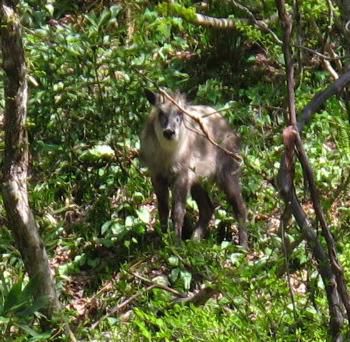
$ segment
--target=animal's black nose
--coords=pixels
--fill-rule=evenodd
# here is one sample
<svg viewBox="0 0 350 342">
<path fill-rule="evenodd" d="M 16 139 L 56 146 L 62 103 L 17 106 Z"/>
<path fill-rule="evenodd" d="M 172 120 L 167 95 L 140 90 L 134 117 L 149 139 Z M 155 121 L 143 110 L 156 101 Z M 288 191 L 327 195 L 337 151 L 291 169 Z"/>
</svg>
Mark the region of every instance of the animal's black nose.
<svg viewBox="0 0 350 342">
<path fill-rule="evenodd" d="M 165 138 L 170 140 L 171 139 L 174 137 L 175 133 L 175 131 L 171 129 L 165 129 L 163 132 L 163 134 Z"/>
</svg>

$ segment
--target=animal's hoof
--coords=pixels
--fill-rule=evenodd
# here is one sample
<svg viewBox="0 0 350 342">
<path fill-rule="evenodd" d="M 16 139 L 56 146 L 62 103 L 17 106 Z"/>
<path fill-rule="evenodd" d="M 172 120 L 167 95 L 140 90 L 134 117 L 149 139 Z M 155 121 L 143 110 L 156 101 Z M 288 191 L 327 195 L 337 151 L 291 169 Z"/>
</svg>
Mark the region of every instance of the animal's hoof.
<svg viewBox="0 0 350 342">
<path fill-rule="evenodd" d="M 249 249 L 248 245 L 248 241 L 240 241 L 239 244 L 244 250 L 248 250 Z"/>
<path fill-rule="evenodd" d="M 205 236 L 204 230 L 196 228 L 198 229 L 195 229 L 192 235 L 192 240 L 198 241 L 202 240 Z"/>
</svg>

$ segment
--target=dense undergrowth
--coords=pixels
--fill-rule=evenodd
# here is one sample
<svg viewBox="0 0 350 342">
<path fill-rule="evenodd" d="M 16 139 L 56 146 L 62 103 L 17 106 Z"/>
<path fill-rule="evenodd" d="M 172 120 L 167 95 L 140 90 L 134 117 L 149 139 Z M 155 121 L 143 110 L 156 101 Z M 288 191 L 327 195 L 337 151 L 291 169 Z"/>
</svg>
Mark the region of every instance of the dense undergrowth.
<svg viewBox="0 0 350 342">
<path fill-rule="evenodd" d="M 281 132 L 285 124 L 285 95 L 281 49 L 270 36 L 244 23 L 235 31 L 221 31 L 201 28 L 169 14 L 166 6 L 149 1 L 139 1 L 91 4 L 83 1 L 77 3 L 33 0 L 20 2 L 30 86 L 28 125 L 31 151 L 30 200 L 50 257 L 64 309 L 62 314 L 69 322 L 78 340 L 95 341 L 327 341 L 328 312 L 323 285 L 305 243 L 301 241 L 289 257 L 287 272 L 280 234 L 280 217 L 283 205 L 273 184 L 282 150 Z M 182 90 L 192 102 L 226 108 L 224 115 L 241 136 L 244 161 L 242 185 L 249 212 L 250 249 L 248 253 L 228 241 L 219 241 L 218 230 L 232 228 L 235 241 L 235 223 L 223 196 L 213 188 L 209 189 L 216 206 L 209 239 L 200 243 L 188 241 L 176 245 L 173 235 L 159 236 L 155 204 L 150 182 L 138 159 L 139 133 L 149 108 L 142 94 L 146 88 L 164 87 Z M 346 276 L 350 271 L 350 247 L 348 242 L 349 196 L 346 190 L 350 156 L 349 118 L 340 98 L 332 98 L 304 132 L 305 147 L 314 168 L 325 211 L 338 245 Z M 32 341 L 59 338 L 59 332 L 41 330 L 36 320 L 42 303 L 32 302 L 31 285 L 24 274 L 22 261 L 9 232 L 5 227 L 5 213 L 1 210 L 0 253 L 0 334 L 7 341 Z M 330 77 L 317 60 L 306 54 L 297 92 L 297 108 L 302 109 L 315 93 L 329 84 Z M 324 27 L 327 17 L 327 5 L 320 1 L 305 1 L 302 7 L 306 43 L 316 48 L 319 40 L 307 18 L 314 12 L 315 26 Z M 211 15 L 240 17 L 241 13 L 230 6 L 220 6 L 213 0 Z M 265 1 L 263 7 L 253 0 L 248 4 L 265 19 L 274 13 L 274 1 Z M 312 214 L 310 202 L 304 190 L 301 170 L 296 168 L 298 191 L 308 212 Z M 289 244 L 302 239 L 292 219 L 286 234 Z M 212 291 L 206 301 L 187 300 L 198 293 L 205 293 L 204 287 Z M 196 216 L 196 205 L 189 199 L 189 214 Z M 277 21 L 270 28 L 280 34 Z M 182 5 L 191 6 L 192 1 L 183 1 Z"/>
</svg>

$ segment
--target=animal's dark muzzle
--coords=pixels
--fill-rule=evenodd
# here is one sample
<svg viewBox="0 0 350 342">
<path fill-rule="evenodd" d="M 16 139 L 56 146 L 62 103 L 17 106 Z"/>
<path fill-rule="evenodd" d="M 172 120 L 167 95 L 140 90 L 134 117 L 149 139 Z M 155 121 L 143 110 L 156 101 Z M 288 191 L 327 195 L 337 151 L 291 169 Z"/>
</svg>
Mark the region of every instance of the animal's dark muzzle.
<svg viewBox="0 0 350 342">
<path fill-rule="evenodd" d="M 164 137 L 169 140 L 173 139 L 175 136 L 175 131 L 171 129 L 165 129 L 163 132 Z"/>
</svg>

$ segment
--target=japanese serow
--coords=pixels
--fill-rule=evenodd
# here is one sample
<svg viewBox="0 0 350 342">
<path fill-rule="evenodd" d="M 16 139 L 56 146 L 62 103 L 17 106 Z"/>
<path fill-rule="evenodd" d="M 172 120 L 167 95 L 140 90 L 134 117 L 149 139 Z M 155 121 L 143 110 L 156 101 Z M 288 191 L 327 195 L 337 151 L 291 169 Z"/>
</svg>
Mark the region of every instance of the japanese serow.
<svg viewBox="0 0 350 342">
<path fill-rule="evenodd" d="M 226 195 L 238 222 L 239 232 L 239 244 L 246 248 L 248 243 L 248 235 L 246 227 L 246 207 L 242 196 L 239 175 L 240 163 L 228 153 L 225 150 L 237 155 L 239 151 L 239 138 L 232 130 L 224 118 L 211 107 L 200 105 L 190 105 L 181 94 L 173 94 L 170 98 L 163 93 L 157 94 L 146 89 L 145 95 L 153 107 L 141 135 L 141 159 L 149 170 L 157 199 L 160 222 L 163 229 L 167 227 L 169 215 L 169 189 L 172 194 L 172 211 L 171 215 L 177 237 L 181 239 L 186 209 L 186 200 L 189 193 L 196 202 L 199 210 L 199 218 L 191 238 L 199 240 L 207 235 L 207 228 L 214 210 L 212 203 L 207 192 L 200 183 L 204 180 L 214 181 Z M 209 141 L 208 136 L 221 147 L 221 148 Z"/>
</svg>

